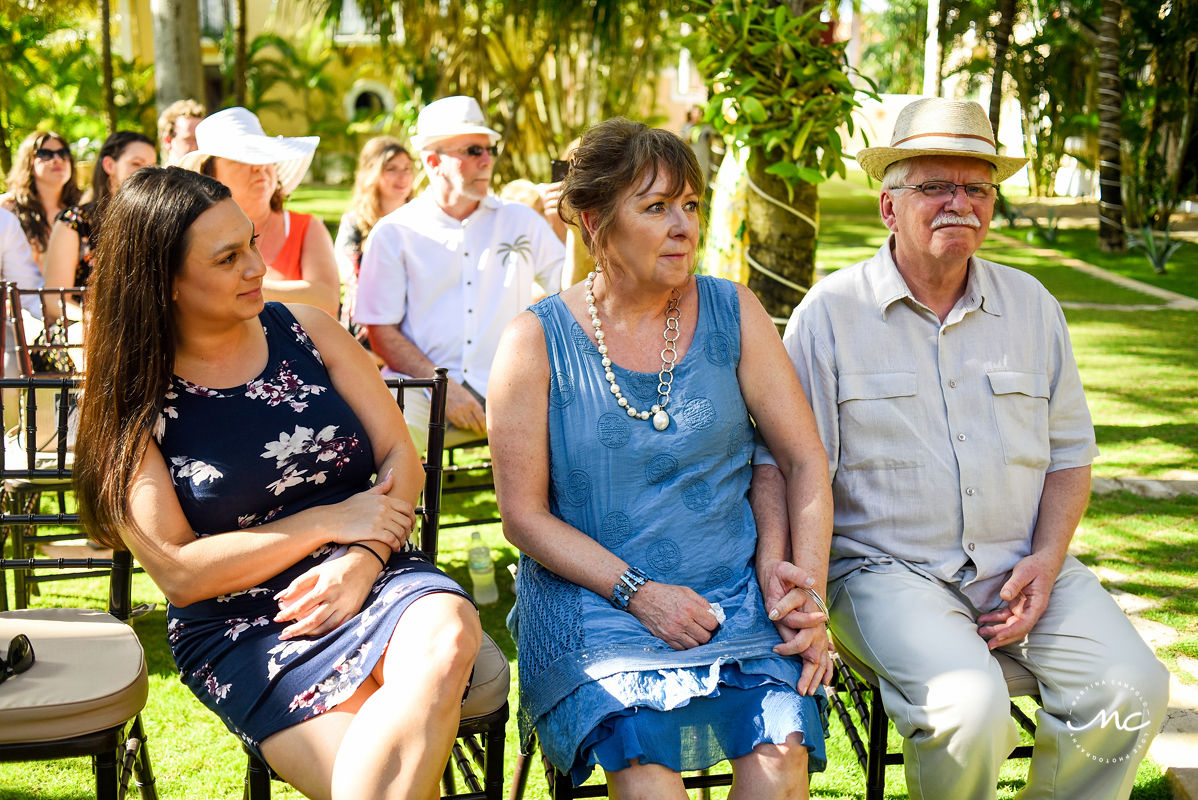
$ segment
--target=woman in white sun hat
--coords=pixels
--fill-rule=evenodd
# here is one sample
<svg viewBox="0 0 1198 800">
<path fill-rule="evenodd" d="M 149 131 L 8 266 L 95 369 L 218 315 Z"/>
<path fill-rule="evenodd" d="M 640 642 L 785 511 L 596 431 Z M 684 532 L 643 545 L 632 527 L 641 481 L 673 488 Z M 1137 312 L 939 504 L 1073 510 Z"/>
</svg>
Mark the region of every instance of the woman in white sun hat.
<svg viewBox="0 0 1198 800">
<path fill-rule="evenodd" d="M 318 306 L 335 317 L 338 312 L 340 286 L 332 239 L 324 225 L 309 215 L 285 211 L 282 203 L 299 184 L 311 162 L 319 137 L 270 137 L 265 134 L 256 115 L 242 107 L 232 107 L 206 117 L 194 129 L 199 150 L 182 158 L 180 166 L 213 177 L 229 188 L 236 203 L 254 224 L 258 248 L 269 269 L 262 288 L 266 301 L 299 302 Z"/>
</svg>

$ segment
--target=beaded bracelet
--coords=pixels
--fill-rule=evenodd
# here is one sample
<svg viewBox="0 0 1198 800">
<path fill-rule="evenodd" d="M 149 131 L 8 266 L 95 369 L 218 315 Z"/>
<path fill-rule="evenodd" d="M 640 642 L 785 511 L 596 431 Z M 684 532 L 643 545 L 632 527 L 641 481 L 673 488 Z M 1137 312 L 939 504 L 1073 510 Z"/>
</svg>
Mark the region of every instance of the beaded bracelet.
<svg viewBox="0 0 1198 800">
<path fill-rule="evenodd" d="M 610 602 L 614 608 L 626 611 L 633 595 L 638 591 L 640 587 L 650 580 L 642 571 L 635 567 L 629 566 L 613 587 Z"/>
<path fill-rule="evenodd" d="M 353 542 L 348 545 L 349 548 L 358 547 L 368 552 L 378 560 L 381 566 L 385 569 L 388 563 L 370 547 L 360 542 Z"/>
</svg>

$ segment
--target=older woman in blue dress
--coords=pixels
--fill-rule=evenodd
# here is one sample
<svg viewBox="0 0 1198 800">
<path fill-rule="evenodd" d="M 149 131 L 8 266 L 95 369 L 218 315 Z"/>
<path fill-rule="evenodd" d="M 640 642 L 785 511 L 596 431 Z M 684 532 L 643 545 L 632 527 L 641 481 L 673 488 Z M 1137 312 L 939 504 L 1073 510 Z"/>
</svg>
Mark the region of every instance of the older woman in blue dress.
<svg viewBox="0 0 1198 800">
<path fill-rule="evenodd" d="M 534 726 L 551 763 L 579 784 L 597 764 L 605 770 L 614 797 L 685 798 L 679 772 L 731 760 L 736 777 L 732 798 L 806 797 L 808 772 L 824 766 L 821 684 L 830 676 L 829 644 L 817 602 L 824 589 L 832 509 L 825 460 L 814 423 L 775 329 L 760 303 L 744 286 L 693 274 L 704 182 L 693 153 L 678 136 L 624 120 L 610 120 L 586 133 L 563 186 L 563 217 L 578 227 L 597 265 L 587 281 L 539 303 L 508 326 L 488 390 L 488 427 L 505 535 L 522 550 L 514 624 L 520 657 L 522 735 Z M 755 423 L 785 474 L 789 520 L 754 519 L 748 502 Z"/>
</svg>

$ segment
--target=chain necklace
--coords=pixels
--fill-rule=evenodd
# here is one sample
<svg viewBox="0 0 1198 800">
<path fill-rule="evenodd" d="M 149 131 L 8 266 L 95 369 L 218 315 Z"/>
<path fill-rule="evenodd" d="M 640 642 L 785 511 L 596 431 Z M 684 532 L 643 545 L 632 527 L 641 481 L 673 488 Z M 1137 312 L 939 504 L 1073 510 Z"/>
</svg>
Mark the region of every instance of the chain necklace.
<svg viewBox="0 0 1198 800">
<path fill-rule="evenodd" d="M 628 402 L 616 380 L 597 309 L 592 289 L 597 272 L 591 271 L 585 281 L 586 301 L 606 378 L 619 406 L 625 409 L 628 416 L 644 420 L 652 419 L 653 428 L 662 432 L 669 426 L 669 416 L 666 410 L 669 400 L 673 377 L 672 372 L 677 355 L 675 344 L 679 336 L 680 311 L 679 307 L 680 293 L 677 288 L 672 289 L 666 312 L 666 325 L 662 335 L 666 344 L 661 351 L 662 366 L 659 372 L 659 402 L 647 410 L 638 410 Z"/>
</svg>

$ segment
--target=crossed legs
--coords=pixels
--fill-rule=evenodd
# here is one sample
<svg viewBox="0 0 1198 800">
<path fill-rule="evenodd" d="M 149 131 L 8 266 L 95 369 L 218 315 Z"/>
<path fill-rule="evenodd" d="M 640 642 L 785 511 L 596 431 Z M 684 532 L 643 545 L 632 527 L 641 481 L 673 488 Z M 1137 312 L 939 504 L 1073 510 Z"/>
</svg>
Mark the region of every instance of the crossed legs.
<svg viewBox="0 0 1198 800">
<path fill-rule="evenodd" d="M 434 798 L 458 728 L 461 700 L 482 639 L 478 614 L 469 601 L 455 594 L 438 593 L 419 598 L 404 612 L 390 639 L 385 653 L 369 677 L 348 700 L 325 713 L 273 735 L 262 742 L 261 751 L 274 770 L 306 796 L 318 800 L 356 800 L 360 798 Z"/>
</svg>

